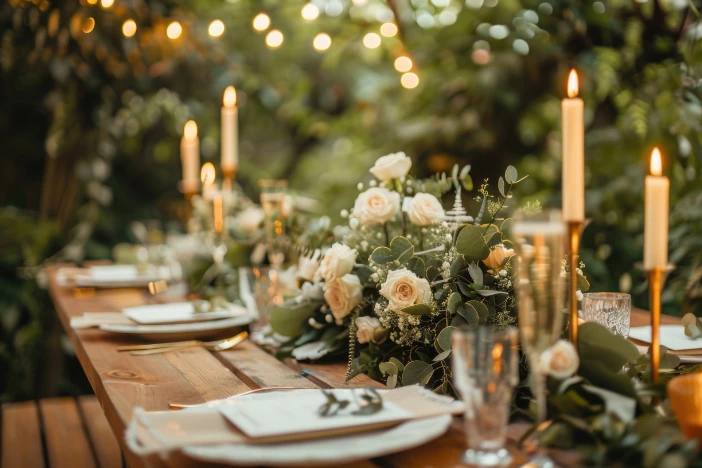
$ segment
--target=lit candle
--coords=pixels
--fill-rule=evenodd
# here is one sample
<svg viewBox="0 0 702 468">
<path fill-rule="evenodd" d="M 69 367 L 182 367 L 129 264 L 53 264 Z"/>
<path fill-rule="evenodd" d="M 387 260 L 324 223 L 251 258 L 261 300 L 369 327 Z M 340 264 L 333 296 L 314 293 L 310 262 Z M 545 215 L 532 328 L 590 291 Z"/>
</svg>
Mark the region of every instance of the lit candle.
<svg viewBox="0 0 702 468">
<path fill-rule="evenodd" d="M 215 232 L 220 233 L 222 232 L 224 226 L 223 207 L 223 198 L 221 193 L 215 193 L 213 199 L 213 223 Z"/>
<path fill-rule="evenodd" d="M 645 215 L 644 238 L 645 243 L 644 250 L 644 268 L 649 271 L 657 268 L 666 269 L 668 262 L 668 229 L 669 207 L 669 178 L 662 176 L 662 164 L 660 151 L 656 146 L 651 153 L 650 169 L 651 173 L 645 180 Z"/>
<path fill-rule="evenodd" d="M 578 78 L 575 70 L 571 70 L 568 80 L 567 91 L 568 97 L 562 101 L 562 180 L 563 189 L 562 208 L 564 221 L 584 221 L 584 124 L 583 113 L 584 105 L 582 99 L 578 98 Z"/>
<path fill-rule="evenodd" d="M 181 156 L 183 175 L 182 188 L 185 193 L 192 193 L 197 192 L 199 183 L 198 175 L 200 168 L 199 140 L 197 134 L 197 125 L 192 119 L 185 124 L 183 137 L 181 141 Z"/>
<path fill-rule="evenodd" d="M 204 198 L 211 198 L 212 194 L 217 190 L 214 184 L 216 179 L 216 171 L 214 165 L 210 162 L 206 162 L 202 167 L 200 174 L 200 179 L 202 183 L 202 194 Z"/>
<path fill-rule="evenodd" d="M 226 171 L 236 171 L 238 164 L 238 110 L 236 104 L 236 89 L 232 86 L 228 86 L 225 90 L 223 100 L 223 106 L 221 110 L 221 167 Z"/>
</svg>

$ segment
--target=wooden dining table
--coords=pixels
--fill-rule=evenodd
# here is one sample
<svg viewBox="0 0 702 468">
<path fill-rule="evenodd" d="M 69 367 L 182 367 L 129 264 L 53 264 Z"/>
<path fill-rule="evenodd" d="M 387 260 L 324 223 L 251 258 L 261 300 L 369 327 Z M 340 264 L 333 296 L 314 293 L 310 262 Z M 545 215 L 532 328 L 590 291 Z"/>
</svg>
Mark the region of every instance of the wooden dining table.
<svg viewBox="0 0 702 468">
<path fill-rule="evenodd" d="M 345 383 L 346 363 L 300 363 L 293 360 L 280 361 L 248 339 L 231 350 L 216 352 L 197 347 L 159 354 L 138 356 L 117 352 L 117 346 L 138 343 L 136 339 L 93 329 L 72 330 L 69 320 L 88 312 L 114 312 L 126 307 L 142 305 L 154 301 L 146 290 L 137 288 L 97 290 L 88 295 L 76 294 L 74 289 L 57 283 L 58 266 L 48 270 L 49 290 L 58 316 L 110 425 L 119 442 L 129 467 L 166 466 L 164 461 L 155 456 L 144 459 L 130 452 L 124 441 L 124 432 L 136 408 L 140 407 L 148 411 L 169 411 L 171 404 L 192 405 L 225 398 L 262 387 L 341 388 L 372 386 L 382 388 L 381 384 L 362 374 Z M 334 466 L 418 468 L 450 468 L 462 466 L 459 458 L 466 448 L 466 439 L 461 418 L 455 418 L 446 435 L 423 446 L 376 459 Z M 528 462 L 528 456 L 517 445 L 517 441 L 529 427 L 528 423 L 510 424 L 507 447 L 514 457 L 515 466 Z M 577 463 L 577 453 L 553 452 L 553 458 L 562 465 Z M 635 308 L 632 312 L 632 327 L 649 323 L 649 313 Z M 662 317 L 662 323 L 680 323 L 678 318 Z M 187 465 L 204 466 L 192 459 Z"/>
</svg>

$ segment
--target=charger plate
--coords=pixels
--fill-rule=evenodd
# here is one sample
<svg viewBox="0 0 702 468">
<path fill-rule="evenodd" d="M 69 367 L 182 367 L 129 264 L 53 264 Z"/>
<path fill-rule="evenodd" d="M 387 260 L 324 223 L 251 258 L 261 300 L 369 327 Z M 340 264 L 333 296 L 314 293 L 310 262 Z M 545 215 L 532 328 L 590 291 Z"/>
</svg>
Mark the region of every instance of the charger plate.
<svg viewBox="0 0 702 468">
<path fill-rule="evenodd" d="M 199 322 L 172 324 L 150 325 L 112 325 L 106 324 L 99 327 L 101 331 L 131 336 L 150 341 L 173 341 L 194 340 L 213 339 L 225 336 L 230 336 L 234 329 L 248 325 L 258 317 L 253 314 L 247 313 L 243 315 L 224 319 Z"/>
</svg>

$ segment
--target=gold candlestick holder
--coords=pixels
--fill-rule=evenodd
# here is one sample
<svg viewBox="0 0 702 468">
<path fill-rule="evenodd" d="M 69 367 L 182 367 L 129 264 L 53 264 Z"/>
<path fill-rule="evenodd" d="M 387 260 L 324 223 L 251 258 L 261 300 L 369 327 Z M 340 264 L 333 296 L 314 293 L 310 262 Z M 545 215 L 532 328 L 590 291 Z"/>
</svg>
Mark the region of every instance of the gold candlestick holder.
<svg viewBox="0 0 702 468">
<path fill-rule="evenodd" d="M 661 308 L 661 296 L 664 272 L 663 268 L 657 267 L 647 271 L 649 286 L 650 301 L 651 323 L 651 381 L 656 384 L 659 380 L 660 358 L 660 339 L 659 335 Z"/>
<path fill-rule="evenodd" d="M 235 178 L 236 174 L 236 168 L 232 166 L 221 166 L 221 170 L 223 175 L 223 181 L 222 186 L 223 190 L 230 191 L 232 190 L 233 182 Z"/>
<path fill-rule="evenodd" d="M 578 333 L 579 323 L 577 293 L 577 272 L 579 256 L 579 251 L 582 229 L 584 225 L 584 221 L 571 221 L 566 221 L 568 232 L 569 249 L 568 256 L 569 278 L 569 296 L 570 302 L 569 307 L 570 317 L 569 338 L 573 345 L 578 349 Z"/>
<path fill-rule="evenodd" d="M 185 202 L 185 206 L 183 212 L 183 223 L 186 228 L 190 219 L 192 215 L 192 198 L 199 192 L 191 188 L 185 189 L 187 188 L 182 187 L 182 193 L 184 194 Z"/>
</svg>

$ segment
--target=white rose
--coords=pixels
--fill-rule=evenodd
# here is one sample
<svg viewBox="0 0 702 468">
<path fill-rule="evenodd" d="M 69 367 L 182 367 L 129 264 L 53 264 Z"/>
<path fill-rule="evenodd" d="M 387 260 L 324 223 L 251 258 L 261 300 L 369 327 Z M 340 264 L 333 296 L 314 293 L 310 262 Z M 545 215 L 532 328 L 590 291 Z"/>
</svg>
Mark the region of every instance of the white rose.
<svg viewBox="0 0 702 468">
<path fill-rule="evenodd" d="M 489 256 L 482 261 L 488 268 L 494 270 L 501 267 L 505 259 L 512 257 L 515 253 L 513 249 L 506 249 L 503 244 L 498 244 L 491 250 Z"/>
<path fill-rule="evenodd" d="M 377 318 L 365 317 L 358 317 L 355 322 L 357 329 L 356 337 L 361 344 L 371 341 L 379 344 L 385 341 L 388 335 L 388 330 L 381 326 L 380 322 Z"/>
<path fill-rule="evenodd" d="M 399 210 L 400 206 L 400 195 L 387 189 L 375 187 L 359 194 L 355 202 L 353 212 L 354 217 L 363 225 L 382 224 L 392 219 Z"/>
<path fill-rule="evenodd" d="M 576 348 L 568 341 L 560 340 L 542 354 L 540 363 L 541 367 L 541 371 L 559 380 L 563 380 L 575 374 L 579 367 L 580 362 Z"/>
<path fill-rule="evenodd" d="M 347 274 L 343 276 L 325 284 L 324 298 L 329 306 L 333 315 L 337 320 L 341 320 L 349 314 L 361 301 L 363 288 L 358 277 L 351 274 Z"/>
<path fill-rule="evenodd" d="M 419 193 L 412 197 L 408 197 L 403 200 L 403 211 L 407 213 L 410 221 L 414 224 L 420 226 L 426 226 L 441 220 L 444 215 L 444 210 L 439 200 L 433 195 L 426 193 Z"/>
<path fill-rule="evenodd" d="M 343 244 L 338 243 L 334 243 L 330 249 L 326 251 L 319 268 L 315 276 L 318 279 L 323 279 L 328 282 L 352 272 L 358 252 Z"/>
<path fill-rule="evenodd" d="M 404 152 L 399 152 L 380 157 L 376 162 L 374 167 L 369 170 L 375 177 L 382 181 L 399 178 L 405 176 L 409 171 L 412 164 L 412 160 L 406 156 Z"/>
<path fill-rule="evenodd" d="M 301 256 L 298 261 L 297 276 L 307 281 L 314 282 L 315 276 L 320 265 L 320 261 L 321 251 L 317 248 L 313 253 Z"/>
<path fill-rule="evenodd" d="M 389 300 L 391 310 L 400 310 L 416 304 L 430 304 L 432 301 L 432 293 L 430 285 L 426 279 L 419 277 L 414 273 L 405 268 L 389 272 L 386 281 L 381 287 L 380 294 Z"/>
<path fill-rule="evenodd" d="M 251 206 L 242 211 L 235 217 L 234 222 L 236 227 L 241 229 L 244 232 L 250 234 L 258 230 L 265 218 L 265 214 L 263 210 L 255 206 Z"/>
</svg>

